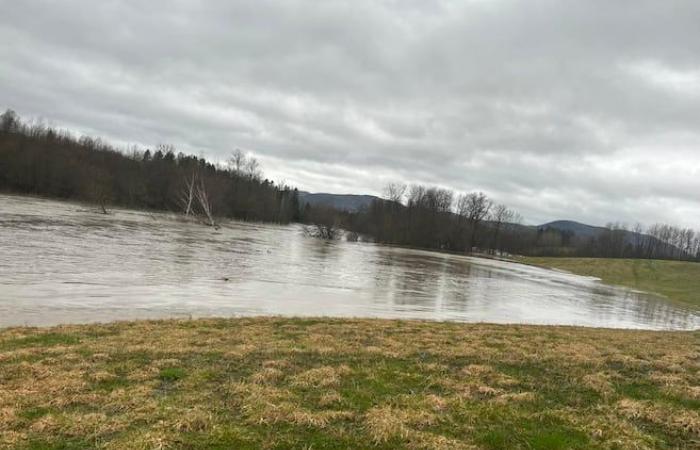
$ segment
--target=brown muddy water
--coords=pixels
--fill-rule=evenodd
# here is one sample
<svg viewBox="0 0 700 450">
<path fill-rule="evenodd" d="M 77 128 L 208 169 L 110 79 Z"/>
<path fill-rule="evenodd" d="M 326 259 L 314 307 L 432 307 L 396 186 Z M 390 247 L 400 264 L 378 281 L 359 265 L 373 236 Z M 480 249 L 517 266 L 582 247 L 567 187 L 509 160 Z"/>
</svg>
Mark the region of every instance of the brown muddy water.
<svg viewBox="0 0 700 450">
<path fill-rule="evenodd" d="M 17 196 L 0 195 L 0 326 L 45 325 L 154 318 L 272 315 L 295 316 L 372 317 L 449 321 L 573 325 L 624 328 L 661 329 L 700 329 L 700 316 L 693 311 L 649 295 L 603 285 L 598 280 L 512 263 L 363 243 L 325 242 L 304 236 L 301 225 L 280 226 L 224 221 L 218 230 L 180 220 L 177 215 L 116 209 L 106 216 L 85 205 Z"/>
</svg>

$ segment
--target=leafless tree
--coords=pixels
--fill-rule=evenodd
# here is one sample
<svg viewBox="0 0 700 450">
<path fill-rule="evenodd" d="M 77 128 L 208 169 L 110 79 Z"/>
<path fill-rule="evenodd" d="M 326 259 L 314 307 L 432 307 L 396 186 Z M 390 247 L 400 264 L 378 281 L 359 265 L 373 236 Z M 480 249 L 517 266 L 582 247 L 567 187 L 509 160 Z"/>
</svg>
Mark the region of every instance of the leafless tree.
<svg viewBox="0 0 700 450">
<path fill-rule="evenodd" d="M 159 144 L 157 147 L 156 151 L 160 151 L 163 155 L 169 154 L 167 153 L 174 154 L 175 152 L 175 146 L 171 144 Z"/>
<path fill-rule="evenodd" d="M 196 187 L 195 194 L 201 208 L 208 220 L 208 223 L 210 226 L 217 227 L 213 217 L 211 205 L 204 181 L 201 177 Z"/>
<path fill-rule="evenodd" d="M 260 163 L 255 157 L 249 156 L 246 162 L 245 167 L 245 175 L 249 178 L 253 180 L 259 180 L 261 176 Z"/>
<path fill-rule="evenodd" d="M 693 244 L 695 236 L 695 230 L 688 228 L 684 228 L 680 234 L 680 243 L 683 255 L 682 254 L 682 258 L 690 258 L 693 254 Z"/>
<path fill-rule="evenodd" d="M 634 256 L 638 258 L 643 255 L 644 238 L 644 229 L 641 223 L 637 222 L 632 229 L 634 242 Z"/>
<path fill-rule="evenodd" d="M 515 217 L 516 213 L 503 204 L 496 204 L 489 213 L 489 220 L 491 221 L 493 228 L 493 251 L 500 251 L 500 236 L 504 225 L 510 223 Z"/>
<path fill-rule="evenodd" d="M 242 175 L 245 167 L 247 159 L 244 153 L 239 149 L 235 149 L 231 154 L 231 155 L 227 161 L 229 166 L 230 170 L 239 175 Z"/>
<path fill-rule="evenodd" d="M 231 154 L 227 161 L 228 168 L 235 174 L 241 177 L 245 177 L 254 180 L 258 180 L 261 178 L 262 174 L 259 161 L 253 156 L 245 153 L 239 149 L 235 149 Z"/>
<path fill-rule="evenodd" d="M 458 215 L 466 220 L 470 227 L 470 236 L 468 248 L 470 251 L 475 246 L 477 233 L 480 224 L 487 216 L 493 204 L 483 192 L 471 193 L 460 196 L 457 203 L 457 211 Z"/>
<path fill-rule="evenodd" d="M 181 191 L 179 200 L 184 212 L 185 216 L 189 216 L 192 212 L 192 204 L 195 197 L 196 178 L 196 171 L 193 170 L 191 176 L 192 177 L 184 177 L 184 186 Z"/>
<path fill-rule="evenodd" d="M 102 214 L 108 214 L 107 205 L 111 200 L 111 187 L 112 181 L 110 175 L 104 171 L 96 168 L 92 168 L 89 181 L 89 190 L 91 199 L 98 205 Z"/>
<path fill-rule="evenodd" d="M 430 205 L 432 210 L 439 214 L 442 213 L 447 213 L 451 212 L 453 203 L 454 195 L 452 191 L 447 189 L 431 188 L 428 192 L 430 200 Z"/>
<path fill-rule="evenodd" d="M 411 185 L 408 196 L 408 202 L 409 206 L 416 207 L 421 207 L 425 206 L 424 202 L 426 194 L 427 188 L 421 185 Z"/>
<path fill-rule="evenodd" d="M 386 185 L 383 192 L 385 199 L 396 204 L 403 204 L 404 199 L 407 189 L 407 185 L 402 183 L 397 183 L 393 182 Z"/>
</svg>

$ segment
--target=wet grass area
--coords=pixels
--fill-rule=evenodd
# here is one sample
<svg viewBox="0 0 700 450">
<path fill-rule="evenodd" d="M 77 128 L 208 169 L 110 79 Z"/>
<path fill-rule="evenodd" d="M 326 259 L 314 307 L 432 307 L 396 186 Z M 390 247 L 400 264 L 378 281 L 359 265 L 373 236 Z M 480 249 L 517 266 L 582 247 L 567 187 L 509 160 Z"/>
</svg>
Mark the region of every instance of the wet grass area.
<svg viewBox="0 0 700 450">
<path fill-rule="evenodd" d="M 0 447 L 25 449 L 276 448 L 554 449 L 695 448 L 700 444 L 700 332 L 651 332 L 578 328 L 441 323 L 413 321 L 253 318 L 185 321 L 159 321 L 56 327 L 48 329 L 15 328 L 0 330 Z"/>
</svg>

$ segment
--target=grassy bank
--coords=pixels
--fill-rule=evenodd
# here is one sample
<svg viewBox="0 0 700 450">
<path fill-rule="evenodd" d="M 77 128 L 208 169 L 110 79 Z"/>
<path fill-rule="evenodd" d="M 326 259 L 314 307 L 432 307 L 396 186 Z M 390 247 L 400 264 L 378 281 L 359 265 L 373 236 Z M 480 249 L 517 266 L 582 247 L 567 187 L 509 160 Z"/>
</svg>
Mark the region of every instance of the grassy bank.
<svg viewBox="0 0 700 450">
<path fill-rule="evenodd" d="M 143 322 L 41 329 L 0 329 L 0 447 L 17 448 L 443 448 L 563 449 L 574 448 L 692 448 L 700 444 L 700 384 L 699 363 L 700 333 L 639 332 L 557 327 L 474 325 L 368 320 L 257 319 Z"/>
<path fill-rule="evenodd" d="M 580 258 L 536 258 L 526 257 L 518 260 L 526 263 L 551 268 L 559 269 L 582 275 L 598 277 L 606 283 L 624 286 L 659 294 L 675 301 L 700 308 L 700 263 L 673 261 L 651 260 L 618 259 Z"/>
</svg>

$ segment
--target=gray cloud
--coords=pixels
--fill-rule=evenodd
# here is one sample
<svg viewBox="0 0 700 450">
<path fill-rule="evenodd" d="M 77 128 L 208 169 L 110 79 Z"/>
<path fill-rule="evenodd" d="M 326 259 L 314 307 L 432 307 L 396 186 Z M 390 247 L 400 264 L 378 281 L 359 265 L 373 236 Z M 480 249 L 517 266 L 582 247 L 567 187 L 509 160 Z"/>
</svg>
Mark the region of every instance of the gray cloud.
<svg viewBox="0 0 700 450">
<path fill-rule="evenodd" d="M 85 0 L 0 2 L 0 107 L 12 107 L 25 116 L 49 118 L 56 125 L 109 138 L 115 142 L 151 146 L 163 141 L 221 161 L 236 147 L 256 152 L 269 176 L 314 191 L 377 193 L 391 179 L 436 184 L 462 191 L 479 189 L 520 210 L 530 223 L 565 217 L 600 224 L 610 221 L 665 221 L 700 227 L 700 4 L 695 1 L 543 1 L 475 0 L 460 2 L 436 1 L 196 1 L 192 0 L 96 2 Z"/>
</svg>

